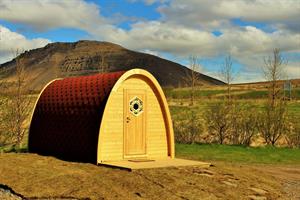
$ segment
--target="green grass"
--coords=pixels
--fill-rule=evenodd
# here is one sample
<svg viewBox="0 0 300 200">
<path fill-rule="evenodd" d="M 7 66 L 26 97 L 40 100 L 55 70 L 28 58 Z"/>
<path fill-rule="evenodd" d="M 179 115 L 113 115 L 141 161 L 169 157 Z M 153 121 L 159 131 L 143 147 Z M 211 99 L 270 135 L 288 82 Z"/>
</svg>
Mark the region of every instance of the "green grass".
<svg viewBox="0 0 300 200">
<path fill-rule="evenodd" d="M 300 102 L 292 102 L 288 104 L 288 111 L 294 115 L 299 116 L 298 120 L 299 118 L 300 120 Z"/>
<path fill-rule="evenodd" d="M 192 107 L 190 106 L 173 105 L 169 106 L 172 118 L 172 119 L 179 120 L 185 118 L 186 118 L 187 113 L 188 114 L 193 110 L 200 115 L 205 112 L 206 108 L 208 107 L 216 101 L 221 101 L 219 100 L 212 100 L 205 99 L 201 100 L 196 100 L 196 105 Z M 287 108 L 292 117 L 296 119 L 300 119 L 300 102 L 298 101 L 290 101 L 292 102 L 288 102 Z M 243 100 L 238 100 L 239 102 L 249 106 L 254 107 L 258 110 L 256 111 L 260 111 L 262 110 L 264 105 L 264 101 L 249 100 L 245 99 Z M 189 102 L 188 98 L 187 100 L 182 100 L 182 102 Z"/>
<path fill-rule="evenodd" d="M 233 92 L 233 96 L 236 98 L 241 99 L 260 99 L 267 98 L 268 96 L 268 91 L 260 90 L 254 90 L 250 91 L 247 91 L 243 93 L 239 94 L 234 94 Z"/>
<path fill-rule="evenodd" d="M 239 99 L 264 99 L 268 97 L 268 91 L 266 90 L 256 90 L 236 89 L 232 89 L 231 93 L 234 98 Z M 216 90 L 210 89 L 196 89 L 194 95 L 195 98 L 207 98 L 212 99 L 210 98 L 218 99 L 222 98 L 227 95 L 227 90 L 225 89 L 214 89 Z M 186 99 L 190 98 L 191 94 L 191 90 L 187 88 L 176 89 L 168 88 L 164 88 L 165 95 L 169 98 L 174 99 Z M 300 90 L 299 88 L 295 88 L 292 92 L 292 98 L 295 99 L 300 99 Z"/>
<path fill-rule="evenodd" d="M 166 95 L 168 98 L 179 99 L 183 99 L 190 98 L 191 94 L 191 91 L 188 89 L 165 89 L 164 91 Z M 195 90 L 194 97 L 197 98 L 206 97 L 208 98 L 213 96 L 222 94 L 226 94 L 226 90 Z"/>
<path fill-rule="evenodd" d="M 191 144 L 193 145 L 185 144 L 176 144 L 176 155 L 177 157 L 207 161 L 221 161 L 237 163 L 242 163 L 265 164 L 300 164 L 300 149 L 281 148 L 268 146 L 266 147 L 249 147 L 228 145 L 206 144 Z"/>
</svg>

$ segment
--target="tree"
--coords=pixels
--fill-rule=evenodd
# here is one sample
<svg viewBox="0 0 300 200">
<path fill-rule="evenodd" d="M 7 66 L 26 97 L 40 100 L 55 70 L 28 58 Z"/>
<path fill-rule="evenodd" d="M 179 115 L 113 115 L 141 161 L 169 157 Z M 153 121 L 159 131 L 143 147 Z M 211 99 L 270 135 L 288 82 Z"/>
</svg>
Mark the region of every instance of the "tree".
<svg viewBox="0 0 300 200">
<path fill-rule="evenodd" d="M 231 55 L 227 55 L 225 58 L 224 62 L 221 67 L 220 74 L 220 78 L 226 83 L 227 89 L 227 99 L 229 103 L 231 99 L 231 86 L 232 82 L 234 79 L 234 75 L 232 65 L 233 62 L 232 61 Z"/>
<path fill-rule="evenodd" d="M 29 77 L 26 72 L 19 50 L 14 51 L 15 59 L 15 78 L 10 87 L 8 87 L 5 93 L 6 99 L 5 105 L 5 109 L 1 111 L 4 113 L 2 119 L 3 121 L 2 126 L 4 126 L 4 129 L 2 133 L 8 136 L 11 143 L 15 146 L 20 147 L 25 134 L 27 129 L 25 124 L 30 112 L 29 108 L 31 101 L 29 96 L 28 98 L 28 91 L 27 85 Z"/>
<path fill-rule="evenodd" d="M 281 100 L 282 96 L 281 92 L 282 88 L 280 84 L 279 85 L 279 80 L 280 80 L 284 79 L 285 75 L 284 69 L 286 66 L 287 62 L 282 56 L 279 49 L 275 48 L 272 53 L 274 53 L 272 55 L 267 57 L 268 58 L 264 58 L 264 64 L 263 71 L 265 78 L 269 83 L 268 90 L 269 88 L 269 96 L 268 100 L 271 107 L 275 107 L 278 102 L 278 100 Z"/>
<path fill-rule="evenodd" d="M 185 80 L 187 84 L 190 88 L 190 105 L 194 106 L 195 93 L 196 87 L 200 85 L 200 78 L 199 74 L 200 70 L 200 64 L 199 59 L 195 56 L 190 56 L 189 59 L 189 70 L 187 70 L 186 75 L 186 76 Z"/>
<path fill-rule="evenodd" d="M 279 49 L 275 48 L 272 53 L 272 55 L 264 59 L 265 66 L 264 64 L 263 70 L 265 77 L 269 84 L 268 89 L 268 98 L 266 103 L 260 116 L 260 120 L 258 122 L 258 128 L 264 139 L 267 144 L 275 145 L 278 140 L 284 135 L 288 134 L 288 128 L 289 120 L 287 112 L 287 104 L 283 97 L 282 88 L 279 84 L 279 80 L 281 80 L 284 76 L 284 68 L 286 63 L 281 54 Z"/>
<path fill-rule="evenodd" d="M 287 113 L 287 109 L 286 104 L 287 103 L 282 100 L 278 105 L 277 103 L 274 107 L 270 104 L 265 105 L 264 110 L 260 113 L 258 123 L 258 128 L 264 139 L 267 144 L 271 144 L 274 146 L 276 143 L 282 136 L 287 134 L 289 130 L 289 119 Z"/>
<path fill-rule="evenodd" d="M 240 114 L 241 109 L 240 105 L 235 101 L 233 101 L 231 93 L 231 86 L 232 82 L 234 79 L 234 74 L 232 66 L 232 60 L 231 55 L 227 55 L 225 58 L 220 70 L 220 77 L 226 84 L 227 91 L 226 98 L 223 105 L 224 109 L 222 111 L 224 116 L 227 116 L 222 119 L 222 116 L 219 120 L 223 120 L 222 124 L 226 125 L 226 135 L 229 139 L 230 142 L 234 144 L 239 144 L 241 139 L 241 131 L 243 124 L 243 119 L 241 113 Z"/>
</svg>

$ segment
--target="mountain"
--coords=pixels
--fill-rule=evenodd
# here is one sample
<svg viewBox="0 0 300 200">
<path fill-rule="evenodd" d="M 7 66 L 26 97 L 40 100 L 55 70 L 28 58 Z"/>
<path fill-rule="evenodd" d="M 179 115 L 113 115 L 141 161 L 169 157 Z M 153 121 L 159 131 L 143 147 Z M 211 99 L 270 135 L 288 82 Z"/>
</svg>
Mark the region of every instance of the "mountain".
<svg viewBox="0 0 300 200">
<path fill-rule="evenodd" d="M 48 44 L 44 47 L 24 52 L 19 57 L 21 62 L 31 75 L 35 77 L 33 81 L 31 81 L 31 88 L 38 90 L 42 88 L 49 81 L 57 77 L 75 76 L 98 73 L 100 66 L 105 66 L 108 71 L 117 71 L 126 70 L 134 68 L 140 68 L 145 69 L 152 73 L 163 87 L 180 87 L 186 85 L 186 77 L 191 73 L 189 69 L 177 63 L 155 56 L 143 53 L 132 51 L 112 43 L 95 41 L 80 41 L 72 43 L 64 43 L 60 42 Z M 198 73 L 201 84 L 206 85 L 221 85 L 225 83 L 211 77 Z M 4 72 L 10 77 L 14 69 L 16 62 L 14 58 L 12 61 L 0 65 L 0 71 Z"/>
</svg>

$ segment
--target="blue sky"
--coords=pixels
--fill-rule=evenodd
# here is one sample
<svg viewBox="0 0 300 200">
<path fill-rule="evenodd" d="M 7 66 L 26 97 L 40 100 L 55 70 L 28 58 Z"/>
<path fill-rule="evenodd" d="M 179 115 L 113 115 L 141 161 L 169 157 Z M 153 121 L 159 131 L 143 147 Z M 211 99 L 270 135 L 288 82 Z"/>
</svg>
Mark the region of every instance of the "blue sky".
<svg viewBox="0 0 300 200">
<path fill-rule="evenodd" d="M 201 65 L 201 71 L 206 74 L 217 77 L 225 57 L 230 54 L 234 62 L 233 66 L 236 73 L 235 82 L 262 81 L 261 69 L 264 58 L 271 54 L 273 48 L 280 48 L 285 56 L 289 61 L 286 67 L 287 78 L 300 78 L 300 0 L 277 0 L 272 1 L 254 0 L 250 2 L 245 0 L 226 1 L 222 0 L 101 0 L 54 0 L 50 1 L 42 0 L 23 1 L 11 0 L 1 0 L 0 5 L 0 63 L 6 62 L 12 58 L 9 52 L 14 48 L 31 49 L 40 47 L 52 42 L 72 42 L 85 39 L 90 40 L 101 40 L 116 43 L 130 49 L 153 54 L 188 66 L 188 57 L 193 54 L 199 58 Z"/>
</svg>

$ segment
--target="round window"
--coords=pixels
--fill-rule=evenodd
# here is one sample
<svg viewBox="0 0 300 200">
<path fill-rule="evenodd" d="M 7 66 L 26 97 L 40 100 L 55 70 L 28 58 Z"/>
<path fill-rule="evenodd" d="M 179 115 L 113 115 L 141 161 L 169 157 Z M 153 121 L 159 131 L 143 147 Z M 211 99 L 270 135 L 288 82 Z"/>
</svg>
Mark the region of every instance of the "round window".
<svg viewBox="0 0 300 200">
<path fill-rule="evenodd" d="M 138 116 L 143 110 L 143 104 L 142 99 L 141 101 L 138 97 L 134 97 L 130 102 L 129 105 L 130 103 L 129 108 L 130 106 L 130 111 L 133 115 Z"/>
</svg>

